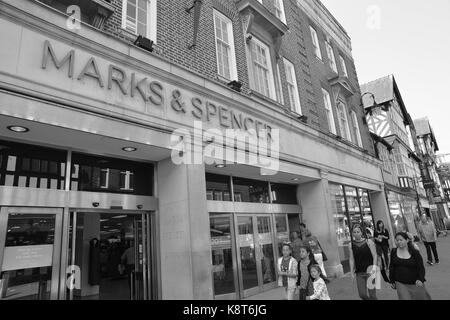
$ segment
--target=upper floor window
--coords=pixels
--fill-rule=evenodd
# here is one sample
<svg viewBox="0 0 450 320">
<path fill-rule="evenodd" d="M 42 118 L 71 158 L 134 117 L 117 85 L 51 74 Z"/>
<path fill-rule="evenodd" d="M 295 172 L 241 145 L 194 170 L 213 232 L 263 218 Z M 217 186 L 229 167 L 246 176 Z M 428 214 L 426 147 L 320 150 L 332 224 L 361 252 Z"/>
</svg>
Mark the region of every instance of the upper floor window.
<svg viewBox="0 0 450 320">
<path fill-rule="evenodd" d="M 352 126 L 353 132 L 356 139 L 357 144 L 359 147 L 363 147 L 358 120 L 356 112 L 352 110 L 351 112 Z"/>
<path fill-rule="evenodd" d="M 275 14 L 283 23 L 286 23 L 286 19 L 285 15 L 284 6 L 283 0 L 274 0 Z"/>
<path fill-rule="evenodd" d="M 285 59 L 284 58 L 284 63 L 288 90 L 290 105 L 292 110 L 299 114 L 301 114 L 301 108 L 296 77 L 295 68 L 293 64 L 289 61 Z"/>
<path fill-rule="evenodd" d="M 141 35 L 152 40 L 156 42 L 157 15 L 157 11 L 156 0 L 123 0 L 122 5 L 122 27 L 128 31 L 137 35 Z"/>
<path fill-rule="evenodd" d="M 346 106 L 342 103 L 340 101 L 337 106 L 338 116 L 340 129 L 341 135 L 345 140 L 351 141 L 351 137 L 350 132 L 348 119 L 347 114 L 347 110 Z"/>
<path fill-rule="evenodd" d="M 322 59 L 322 56 L 319 43 L 318 36 L 316 30 L 312 27 L 310 25 L 310 30 L 313 44 L 315 56 L 320 59 Z"/>
<path fill-rule="evenodd" d="M 346 63 L 344 58 L 340 55 L 339 58 L 341 66 L 342 71 L 344 76 L 348 77 L 348 73 Z"/>
<path fill-rule="evenodd" d="M 270 51 L 269 47 L 254 37 L 250 40 L 250 48 L 252 61 L 253 77 L 253 85 L 255 90 L 260 93 L 272 99 L 276 99 L 275 94 L 274 78 L 273 73 L 271 60 Z"/>
<path fill-rule="evenodd" d="M 326 41 L 325 43 L 326 45 L 327 53 L 329 61 L 330 66 L 333 71 L 337 73 L 338 73 L 335 56 L 334 53 L 333 49 L 330 43 Z"/>
<path fill-rule="evenodd" d="M 322 88 L 322 91 L 325 108 L 327 117 L 327 120 L 330 132 L 334 134 L 336 134 L 336 129 L 333 111 L 330 97 L 329 92 Z"/>
<path fill-rule="evenodd" d="M 235 53 L 233 30 L 232 21 L 228 18 L 219 12 L 214 10 L 215 41 L 216 45 L 217 64 L 217 68 L 219 76 L 223 77 L 228 80 L 238 80 Z"/>
</svg>

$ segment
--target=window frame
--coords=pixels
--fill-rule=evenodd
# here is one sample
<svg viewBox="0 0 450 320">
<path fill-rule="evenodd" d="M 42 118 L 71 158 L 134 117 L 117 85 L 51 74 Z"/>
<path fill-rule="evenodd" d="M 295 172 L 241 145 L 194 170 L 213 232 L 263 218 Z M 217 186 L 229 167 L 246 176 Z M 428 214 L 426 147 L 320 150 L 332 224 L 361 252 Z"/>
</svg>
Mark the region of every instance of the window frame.
<svg viewBox="0 0 450 320">
<path fill-rule="evenodd" d="M 275 101 L 277 100 L 276 94 L 275 81 L 275 76 L 273 68 L 272 60 L 272 56 L 270 47 L 265 43 L 254 36 L 249 42 L 247 47 L 249 51 L 249 56 L 251 71 L 251 82 L 252 90 L 262 95 Z M 253 57 L 253 45 L 257 45 L 261 47 L 265 50 L 266 56 L 267 66 L 263 68 L 267 69 L 268 73 L 268 85 L 269 95 L 264 94 L 266 93 L 260 92 L 257 88 L 257 83 L 255 75 L 256 68 L 255 67 L 256 61 Z"/>
<path fill-rule="evenodd" d="M 329 128 L 329 130 L 332 134 L 336 135 L 337 133 L 336 125 L 333 111 L 333 107 L 330 94 L 326 89 L 322 88 L 322 95 L 327 115 L 327 120 Z"/>
<path fill-rule="evenodd" d="M 350 129 L 349 125 L 349 119 L 346 104 L 341 101 L 339 101 L 337 105 L 337 110 L 338 120 L 340 131 L 341 136 L 348 141 L 352 142 Z M 340 116 L 342 115 L 346 118 L 344 118 L 345 122 L 345 128 L 342 128 L 342 119 L 344 119 Z M 340 106 L 342 106 L 343 109 L 341 113 Z M 345 129 L 345 136 L 342 134 L 344 133 L 343 129 Z"/>
<path fill-rule="evenodd" d="M 238 81 L 237 60 L 236 61 L 235 45 L 233 28 L 233 24 L 232 20 L 217 10 L 213 9 L 214 36 L 215 41 L 216 57 L 216 62 L 217 72 L 218 76 L 227 80 L 232 81 Z M 225 42 L 218 38 L 216 32 L 217 25 L 216 24 L 216 17 L 227 24 L 227 28 L 228 36 L 229 43 L 227 44 L 229 47 L 229 53 L 228 60 L 230 72 L 230 78 L 225 77 L 227 76 L 219 74 L 220 67 L 219 69 L 219 58 L 218 41 Z"/>
<path fill-rule="evenodd" d="M 300 96 L 298 90 L 297 78 L 296 76 L 295 67 L 293 63 L 285 58 L 283 58 L 284 68 L 285 68 L 286 84 L 287 82 L 289 101 L 291 109 L 300 115 L 302 114 L 301 107 Z M 293 82 L 294 83 L 289 83 L 288 71 L 290 74 L 290 76 Z M 293 90 L 292 95 L 293 93 L 293 97 L 291 97 L 291 90 Z M 290 98 L 292 98 L 296 101 L 291 101 L 293 100 Z"/>
<path fill-rule="evenodd" d="M 285 12 L 284 5 L 284 1 L 282 0 L 274 0 L 275 14 L 280 20 L 281 21 L 285 24 L 287 24 Z M 277 12 L 280 11 L 280 16 L 277 15 Z M 279 4 L 279 8 L 278 6 Z"/>
<path fill-rule="evenodd" d="M 351 109 L 350 114 L 352 121 L 352 126 L 355 132 L 355 136 L 357 144 L 359 147 L 363 147 L 362 140 L 362 138 L 358 121 L 358 118 L 356 113 L 353 109 L 352 111 Z"/>
<path fill-rule="evenodd" d="M 348 71 L 345 59 L 344 58 L 342 55 L 339 55 L 339 59 L 341 66 L 342 71 L 344 76 L 348 78 Z"/>
<path fill-rule="evenodd" d="M 141 36 L 143 36 L 151 40 L 155 43 L 157 42 L 157 0 L 145 0 L 147 4 L 147 9 L 146 34 Z M 128 29 L 127 28 L 127 5 L 129 0 L 122 0 L 122 20 L 121 25 L 122 29 L 133 34 L 138 35 L 137 22 L 137 12 L 136 17 L 135 30 L 134 32 Z M 138 8 L 138 0 L 136 0 L 136 8 Z"/>
<path fill-rule="evenodd" d="M 336 73 L 338 73 L 338 71 L 336 59 L 334 51 L 331 44 L 327 41 L 325 41 L 326 48 L 327 50 L 327 54 L 329 61 L 330 68 Z"/>
<path fill-rule="evenodd" d="M 316 29 L 311 26 L 309 26 L 310 28 L 310 32 L 312 40 L 312 42 L 314 50 L 315 57 L 319 59 L 320 60 L 322 60 L 322 54 L 320 46 L 320 44 L 318 36 Z"/>
</svg>

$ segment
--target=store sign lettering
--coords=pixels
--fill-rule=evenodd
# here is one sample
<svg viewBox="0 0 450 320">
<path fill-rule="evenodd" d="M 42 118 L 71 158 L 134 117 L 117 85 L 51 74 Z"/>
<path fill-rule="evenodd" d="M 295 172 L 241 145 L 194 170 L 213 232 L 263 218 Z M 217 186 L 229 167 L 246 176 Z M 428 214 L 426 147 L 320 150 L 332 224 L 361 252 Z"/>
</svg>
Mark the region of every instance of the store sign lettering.
<svg viewBox="0 0 450 320">
<path fill-rule="evenodd" d="M 87 78 L 93 79 L 97 83 L 100 88 L 105 88 L 108 90 L 114 90 L 118 89 L 124 95 L 139 98 L 144 102 L 148 102 L 157 107 L 164 106 L 166 102 L 165 89 L 166 85 L 158 81 L 154 80 L 138 75 L 134 72 L 128 72 L 122 68 L 113 64 L 109 64 L 107 73 L 103 75 L 95 57 L 90 57 L 77 73 L 75 67 L 76 52 L 73 48 L 63 55 L 57 55 L 49 40 L 44 41 L 44 47 L 41 65 L 42 69 L 47 69 L 49 65 L 53 65 L 56 69 L 67 68 L 67 77 L 81 81 Z M 178 114 L 187 115 L 204 122 L 212 122 L 214 121 L 224 128 L 236 129 L 258 133 L 264 130 L 270 138 L 271 126 L 247 115 L 236 111 L 231 108 L 203 98 L 182 93 L 180 89 L 174 88 L 168 97 L 170 108 Z"/>
</svg>

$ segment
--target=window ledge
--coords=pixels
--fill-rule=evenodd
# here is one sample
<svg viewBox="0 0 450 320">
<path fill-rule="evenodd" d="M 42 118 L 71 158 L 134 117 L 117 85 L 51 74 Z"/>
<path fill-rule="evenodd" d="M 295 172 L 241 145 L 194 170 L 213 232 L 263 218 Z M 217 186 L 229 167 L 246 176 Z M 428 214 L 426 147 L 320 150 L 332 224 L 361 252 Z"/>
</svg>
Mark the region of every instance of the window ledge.
<svg viewBox="0 0 450 320">
<path fill-rule="evenodd" d="M 277 106 L 283 109 L 285 109 L 285 106 L 284 106 L 277 101 L 258 92 L 254 90 L 250 89 L 248 92 L 249 95 L 255 100 L 264 100 L 264 101 Z"/>
<path fill-rule="evenodd" d="M 254 21 L 260 25 L 267 27 L 267 31 L 269 31 L 275 38 L 282 37 L 288 30 L 288 26 L 272 13 L 262 4 L 256 0 L 238 0 L 236 4 L 239 11 L 243 14 L 249 13 L 252 16 L 250 22 Z M 251 32 L 252 24 L 253 23 L 249 23 L 248 29 L 247 31 Z"/>
</svg>

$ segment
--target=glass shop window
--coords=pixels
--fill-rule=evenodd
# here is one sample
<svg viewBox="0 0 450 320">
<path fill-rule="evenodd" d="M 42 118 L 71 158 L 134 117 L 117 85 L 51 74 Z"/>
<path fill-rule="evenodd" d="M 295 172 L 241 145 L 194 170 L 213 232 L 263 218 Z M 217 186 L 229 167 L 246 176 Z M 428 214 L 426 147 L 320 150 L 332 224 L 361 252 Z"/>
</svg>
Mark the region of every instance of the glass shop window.
<svg viewBox="0 0 450 320">
<path fill-rule="evenodd" d="M 120 193 L 149 196 L 153 195 L 153 164 L 142 163 L 118 159 L 92 156 L 74 153 L 72 156 L 71 181 L 71 190 L 78 191 L 104 192 L 111 193 Z"/>
<path fill-rule="evenodd" d="M 62 151 L 36 146 L 0 141 L 0 185 L 4 186 L 47 189 L 64 189 L 64 184 L 66 160 L 67 155 L 66 151 Z"/>
<path fill-rule="evenodd" d="M 254 180 L 241 178 L 233 178 L 233 182 L 234 194 L 235 202 L 241 202 L 264 203 L 269 203 L 270 201 L 269 197 L 268 182 Z"/>
<path fill-rule="evenodd" d="M 298 204 L 297 201 L 297 186 L 295 185 L 283 184 L 271 183 L 271 185 L 272 203 L 281 204 Z"/>
<path fill-rule="evenodd" d="M 231 192 L 230 177 L 228 176 L 206 173 L 206 188 L 207 200 L 222 201 L 232 201 L 231 196 Z"/>
</svg>

